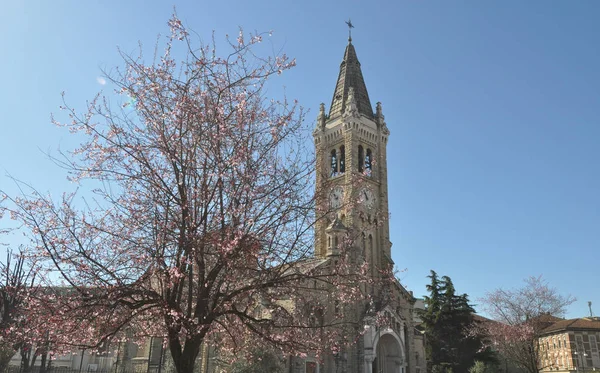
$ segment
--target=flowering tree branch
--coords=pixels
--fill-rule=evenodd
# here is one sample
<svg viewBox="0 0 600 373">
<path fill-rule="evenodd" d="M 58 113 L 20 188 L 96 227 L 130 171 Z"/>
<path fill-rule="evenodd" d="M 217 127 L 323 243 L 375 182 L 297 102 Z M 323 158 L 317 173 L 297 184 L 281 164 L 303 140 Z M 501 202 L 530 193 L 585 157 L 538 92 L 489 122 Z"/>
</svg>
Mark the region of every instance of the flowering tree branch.
<svg viewBox="0 0 600 373">
<path fill-rule="evenodd" d="M 20 196 L 5 196 L 0 212 L 8 212 L 30 239 L 27 255 L 40 263 L 40 273 L 46 289 L 42 296 L 28 297 L 37 318 L 54 327 L 56 344 L 100 348 L 127 335 L 163 337 L 179 373 L 192 372 L 202 342 L 219 345 L 222 353 L 235 355 L 238 350 L 256 342 L 257 338 L 284 353 L 318 355 L 337 345 L 347 330 L 360 331 L 359 315 L 342 313 L 352 305 L 369 302 L 364 285 L 369 279 L 365 266 L 352 266 L 345 249 L 334 262 L 313 257 L 313 225 L 327 213 L 315 211 L 313 183 L 314 159 L 308 150 L 303 110 L 294 102 L 270 100 L 265 95 L 268 80 L 295 66 L 295 61 L 284 55 L 262 58 L 255 52 L 264 35 L 239 35 L 227 57 L 218 57 L 215 44 L 196 47 L 187 30 L 175 15 L 169 22 L 171 30 L 164 52 L 148 65 L 141 57 L 122 55 L 125 67 L 109 77 L 123 103 L 115 108 L 109 99 L 98 94 L 81 114 L 66 103 L 61 107 L 70 120 L 53 122 L 84 139 L 79 147 L 54 159 L 82 189 L 92 185 L 93 198 L 78 198 L 79 193 L 65 193 L 58 201 L 31 188 Z M 176 60 L 175 47 L 183 45 L 184 60 Z M 340 303 L 339 316 L 330 306 Z M 342 246 L 353 246 L 350 238 Z"/>
</svg>

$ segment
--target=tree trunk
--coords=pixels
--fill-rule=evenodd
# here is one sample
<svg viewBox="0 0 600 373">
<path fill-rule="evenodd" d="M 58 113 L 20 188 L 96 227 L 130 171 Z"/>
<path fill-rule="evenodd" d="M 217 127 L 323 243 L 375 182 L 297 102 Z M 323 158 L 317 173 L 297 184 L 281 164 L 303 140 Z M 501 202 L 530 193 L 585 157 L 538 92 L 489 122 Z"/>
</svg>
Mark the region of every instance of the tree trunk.
<svg viewBox="0 0 600 373">
<path fill-rule="evenodd" d="M 180 354 L 174 353 L 172 351 L 172 356 L 173 360 L 177 373 L 194 373 L 194 369 L 197 357 L 199 353 L 201 344 L 202 342 L 202 338 L 195 338 L 186 340 L 184 347 Z"/>
<path fill-rule="evenodd" d="M 25 345 L 20 347 L 21 362 L 22 372 L 24 373 L 28 373 L 30 369 L 30 361 L 29 361 L 31 354 L 31 346 L 30 346 Z"/>
<path fill-rule="evenodd" d="M 41 354 L 40 367 L 39 373 L 45 373 L 46 369 L 47 352 L 45 352 Z"/>
</svg>

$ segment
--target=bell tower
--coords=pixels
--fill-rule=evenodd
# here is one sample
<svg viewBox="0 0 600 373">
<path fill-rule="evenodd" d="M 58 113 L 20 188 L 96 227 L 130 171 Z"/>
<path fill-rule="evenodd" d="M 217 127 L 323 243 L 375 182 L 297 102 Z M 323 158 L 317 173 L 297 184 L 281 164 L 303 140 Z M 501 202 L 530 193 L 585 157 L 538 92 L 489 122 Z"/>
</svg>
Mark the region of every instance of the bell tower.
<svg viewBox="0 0 600 373">
<path fill-rule="evenodd" d="M 318 219 L 315 226 L 316 241 L 315 246 L 315 253 L 318 257 L 325 258 L 339 255 L 340 243 L 345 238 L 351 238 L 353 255 L 367 259 L 375 276 L 377 269 L 393 264 L 391 257 L 391 243 L 389 239 L 387 167 L 386 149 L 389 133 L 382 112 L 381 104 L 377 103 L 375 113 L 373 111 L 354 46 L 350 37 L 344 54 L 328 115 L 325 111 L 325 104 L 321 104 L 315 129 L 313 133 L 316 152 L 316 187 Z"/>
</svg>

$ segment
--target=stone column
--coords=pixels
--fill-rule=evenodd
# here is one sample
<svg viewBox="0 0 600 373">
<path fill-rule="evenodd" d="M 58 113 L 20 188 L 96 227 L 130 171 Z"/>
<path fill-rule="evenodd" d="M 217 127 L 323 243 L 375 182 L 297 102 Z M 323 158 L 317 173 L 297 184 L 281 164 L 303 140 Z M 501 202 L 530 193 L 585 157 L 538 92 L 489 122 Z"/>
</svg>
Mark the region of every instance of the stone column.
<svg viewBox="0 0 600 373">
<path fill-rule="evenodd" d="M 374 360 L 375 357 L 373 356 L 365 356 L 364 361 L 365 362 L 364 367 L 364 373 L 373 373 L 372 370 L 372 364 Z"/>
</svg>

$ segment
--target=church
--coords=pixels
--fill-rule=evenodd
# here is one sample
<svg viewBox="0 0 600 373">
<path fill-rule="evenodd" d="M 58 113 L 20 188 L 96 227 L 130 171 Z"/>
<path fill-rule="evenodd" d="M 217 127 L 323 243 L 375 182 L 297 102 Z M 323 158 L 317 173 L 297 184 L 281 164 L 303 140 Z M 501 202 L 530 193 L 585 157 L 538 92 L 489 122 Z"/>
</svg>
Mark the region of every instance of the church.
<svg viewBox="0 0 600 373">
<path fill-rule="evenodd" d="M 329 110 L 321 103 L 313 135 L 316 158 L 316 206 L 319 217 L 314 225 L 315 233 L 314 263 L 320 267 L 339 258 L 343 238 L 353 235 L 349 249 L 354 263 L 368 263 L 369 278 L 376 279 L 381 275 L 380 269 L 393 267 L 389 223 L 387 157 L 386 149 L 390 132 L 386 124 L 381 103 L 377 102 L 373 110 L 356 51 L 350 34 L 344 53 Z M 382 289 L 374 285 L 367 285 L 366 292 L 377 301 L 370 312 L 359 310 L 349 311 L 353 320 L 359 320 L 364 327 L 353 343 L 334 354 L 317 357 L 289 357 L 285 359 L 285 372 L 294 373 L 423 373 L 427 372 L 423 334 L 418 327 L 420 321 L 415 311 L 416 298 L 395 279 L 390 289 Z M 218 353 L 205 345 L 199 357 L 200 373 L 223 373 L 229 371 L 226 365 L 220 366 L 210 358 Z M 373 284 L 382 283 L 375 280 Z"/>
<path fill-rule="evenodd" d="M 366 270 L 370 279 L 377 279 L 381 274 L 380 269 L 393 267 L 389 224 L 387 158 L 386 149 L 390 132 L 386 124 L 381 104 L 377 103 L 373 110 L 356 51 L 350 36 L 343 56 L 329 111 L 321 104 L 313 134 L 316 159 L 316 210 L 326 212 L 314 225 L 315 237 L 314 257 L 311 261 L 320 265 L 336 261 L 340 254 L 341 241 L 349 231 L 354 237 L 350 250 L 355 263 L 367 263 Z M 377 281 L 368 282 L 363 290 L 378 304 L 367 305 L 371 310 L 352 310 L 359 327 L 353 342 L 334 354 L 317 357 L 289 357 L 285 359 L 285 373 L 425 373 L 426 365 L 423 334 L 419 331 L 414 296 L 396 280 L 384 289 L 380 288 Z M 84 350 L 79 353 L 56 358 L 53 367 L 82 371 L 83 366 L 89 371 L 166 372 L 173 371 L 166 367 L 165 359 L 169 357 L 165 352 L 161 338 L 152 338 L 140 345 L 120 343 L 115 355 L 90 354 Z M 203 373 L 223 373 L 229 371 L 228 362 L 220 359 L 214 346 L 204 344 L 196 365 L 196 371 Z M 18 365 L 20 360 L 16 355 L 13 364 Z"/>
<path fill-rule="evenodd" d="M 350 35 L 344 54 L 329 111 L 321 103 L 315 129 L 313 133 L 317 167 L 316 178 L 317 208 L 330 211 L 330 218 L 316 221 L 315 255 L 321 259 L 336 258 L 338 233 L 348 230 L 359 233 L 355 241 L 356 251 L 369 264 L 370 276 L 377 277 L 379 268 L 388 268 L 392 266 L 388 205 L 387 158 L 386 148 L 390 134 L 382 110 L 382 105 L 378 102 L 373 110 L 356 51 Z M 387 320 L 385 327 L 369 319 L 364 320 L 365 332 L 352 347 L 341 356 L 326 358 L 319 363 L 307 360 L 302 364 L 297 364 L 288 371 L 298 373 L 418 373 L 426 371 L 424 337 L 416 328 L 418 319 L 414 311 L 415 298 L 397 280 L 390 294 L 381 294 L 382 290 L 374 288 L 368 289 L 374 296 L 392 298 L 379 311 Z"/>
</svg>

